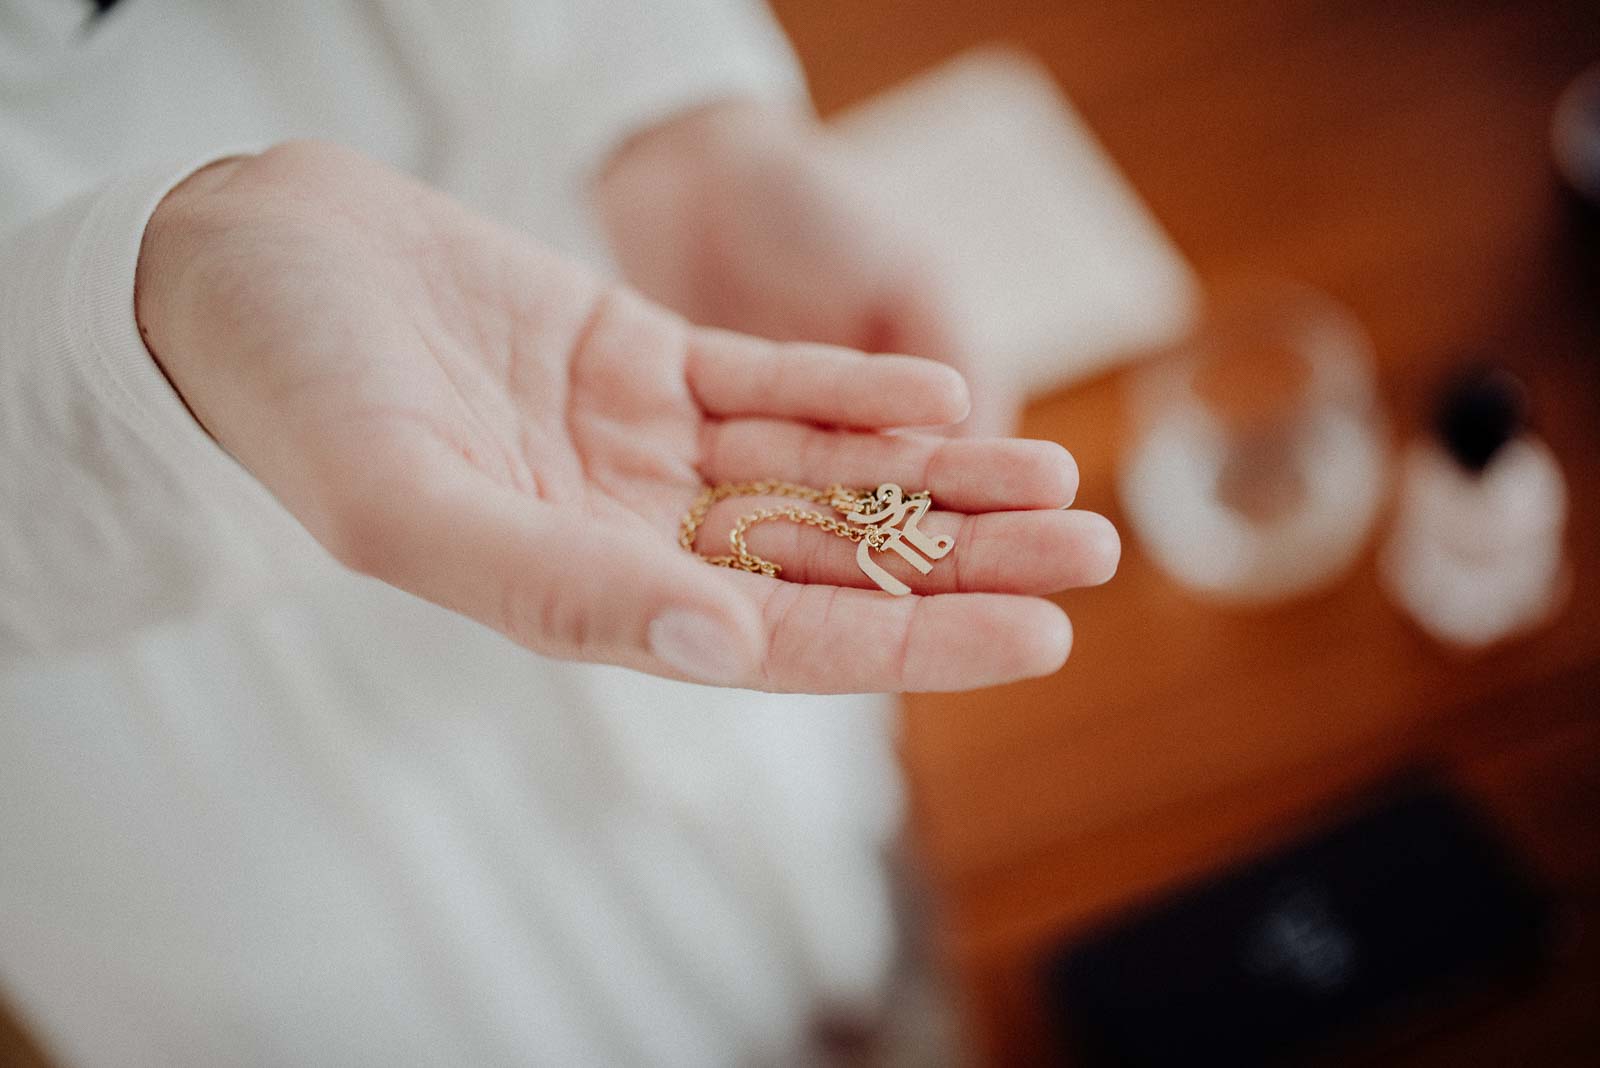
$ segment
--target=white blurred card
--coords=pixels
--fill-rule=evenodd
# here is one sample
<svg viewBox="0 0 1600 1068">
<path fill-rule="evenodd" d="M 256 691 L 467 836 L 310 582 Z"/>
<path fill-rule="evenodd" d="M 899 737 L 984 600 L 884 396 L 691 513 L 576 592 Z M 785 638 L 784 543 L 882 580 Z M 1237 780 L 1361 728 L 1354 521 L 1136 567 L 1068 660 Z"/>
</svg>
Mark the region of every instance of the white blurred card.
<svg viewBox="0 0 1600 1068">
<path fill-rule="evenodd" d="M 1170 342 L 1186 328 L 1196 307 L 1198 287 L 1191 270 L 1043 68 L 1025 55 L 1007 50 L 983 49 L 965 55 L 857 106 L 834 119 L 835 129 L 862 152 L 874 181 L 882 181 L 886 209 L 928 236 L 957 297 L 969 341 L 992 359 L 1006 383 L 1030 395 L 1053 390 L 1148 348 Z"/>
</svg>

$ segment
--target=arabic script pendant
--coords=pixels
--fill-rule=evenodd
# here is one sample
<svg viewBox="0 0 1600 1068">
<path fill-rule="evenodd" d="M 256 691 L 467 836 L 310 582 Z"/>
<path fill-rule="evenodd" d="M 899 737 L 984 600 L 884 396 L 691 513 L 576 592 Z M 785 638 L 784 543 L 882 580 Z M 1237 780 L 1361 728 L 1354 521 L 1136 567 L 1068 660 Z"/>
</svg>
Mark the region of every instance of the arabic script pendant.
<svg viewBox="0 0 1600 1068">
<path fill-rule="evenodd" d="M 900 597 L 912 592 L 908 586 L 884 569 L 873 557 L 873 552 L 893 552 L 922 574 L 930 573 L 933 563 L 950 554 L 956 542 L 951 536 L 931 536 L 917 526 L 931 507 L 931 495 L 926 491 L 908 494 L 894 483 L 884 483 L 872 491 L 849 489 L 836 485 L 824 491 L 775 479 L 707 487 L 680 521 L 679 544 L 710 564 L 778 578 L 782 567 L 751 552 L 744 536 L 756 524 L 780 519 L 814 527 L 857 544 L 856 559 L 861 571 L 887 593 Z M 767 497 L 771 496 L 794 499 L 831 508 L 843 521 L 826 512 L 794 506 L 760 508 L 738 519 L 728 534 L 730 554 L 706 555 L 696 551 L 696 537 L 713 503 L 733 497 Z"/>
<path fill-rule="evenodd" d="M 882 567 L 872 556 L 873 551 L 892 551 L 922 574 L 930 573 L 933 563 L 947 556 L 954 547 L 954 538 L 949 536 L 930 536 L 917 526 L 931 506 L 931 495 L 925 491 L 906 495 L 898 484 L 884 483 L 872 493 L 859 499 L 845 517 L 848 522 L 866 526 L 865 536 L 859 541 L 856 556 L 858 567 L 882 589 L 896 597 L 911 593 L 910 587 Z"/>
</svg>

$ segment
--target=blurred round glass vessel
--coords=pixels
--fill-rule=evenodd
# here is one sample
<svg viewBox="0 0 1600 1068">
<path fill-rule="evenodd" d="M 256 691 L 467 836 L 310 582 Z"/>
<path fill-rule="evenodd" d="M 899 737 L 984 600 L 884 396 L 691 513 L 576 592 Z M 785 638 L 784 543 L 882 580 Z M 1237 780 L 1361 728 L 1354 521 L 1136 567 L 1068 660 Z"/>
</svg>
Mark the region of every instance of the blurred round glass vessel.
<svg viewBox="0 0 1600 1068">
<path fill-rule="evenodd" d="M 1121 470 L 1120 491 L 1132 527 L 1156 562 L 1182 584 L 1219 598 L 1244 603 L 1266 602 L 1309 591 L 1338 578 L 1357 558 L 1376 519 L 1384 493 L 1385 442 L 1373 384 L 1371 343 L 1353 315 L 1326 295 L 1299 284 L 1275 281 L 1232 285 L 1215 293 L 1194 335 L 1143 372 L 1134 384 L 1135 443 Z"/>
</svg>

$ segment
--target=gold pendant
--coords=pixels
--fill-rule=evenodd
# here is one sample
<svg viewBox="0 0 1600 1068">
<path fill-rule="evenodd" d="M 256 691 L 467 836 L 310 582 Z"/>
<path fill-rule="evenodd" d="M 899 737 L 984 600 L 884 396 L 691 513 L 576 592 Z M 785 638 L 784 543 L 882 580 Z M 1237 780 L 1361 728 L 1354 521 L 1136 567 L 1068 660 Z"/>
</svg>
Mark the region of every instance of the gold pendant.
<svg viewBox="0 0 1600 1068">
<path fill-rule="evenodd" d="M 873 491 L 854 491 L 838 485 L 822 490 L 777 480 L 725 484 L 706 488 L 680 521 L 679 542 L 682 548 L 712 564 L 777 578 L 782 567 L 749 551 L 744 532 L 757 523 L 780 519 L 811 526 L 858 544 L 856 560 L 862 571 L 886 592 L 899 597 L 912 592 L 908 586 L 887 572 L 872 556 L 873 552 L 893 552 L 922 574 L 930 573 L 933 562 L 944 558 L 954 549 L 954 537 L 929 535 L 917 526 L 931 506 L 931 495 L 925 491 L 906 495 L 899 485 L 886 482 Z M 763 508 L 740 518 L 729 532 L 730 555 L 704 556 L 695 549 L 696 536 L 712 505 L 721 500 L 736 497 L 783 496 L 829 507 L 844 518 L 843 522 L 822 512 L 795 507 Z"/>
<path fill-rule="evenodd" d="M 899 485 L 885 482 L 872 493 L 859 499 L 845 517 L 848 522 L 866 527 L 865 536 L 859 541 L 856 557 L 860 569 L 883 590 L 895 596 L 904 596 L 911 592 L 909 587 L 886 570 L 871 556 L 874 551 L 892 551 L 922 574 L 930 573 L 934 562 L 946 557 L 954 547 L 954 538 L 949 536 L 929 536 L 917 526 L 931 506 L 931 495 L 925 491 L 906 496 Z"/>
</svg>

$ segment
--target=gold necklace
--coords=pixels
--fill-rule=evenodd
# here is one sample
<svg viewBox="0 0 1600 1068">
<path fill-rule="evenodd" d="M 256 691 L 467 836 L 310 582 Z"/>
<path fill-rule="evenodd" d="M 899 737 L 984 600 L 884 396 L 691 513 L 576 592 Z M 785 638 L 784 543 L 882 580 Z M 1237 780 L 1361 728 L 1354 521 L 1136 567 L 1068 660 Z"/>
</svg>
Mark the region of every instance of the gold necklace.
<svg viewBox="0 0 1600 1068">
<path fill-rule="evenodd" d="M 836 484 L 824 491 L 778 479 L 707 486 L 681 520 L 679 543 L 686 550 L 715 565 L 775 577 L 781 573 L 781 565 L 752 553 L 745 538 L 750 528 L 762 522 L 781 519 L 815 527 L 858 545 L 856 560 L 863 572 L 885 591 L 898 596 L 910 593 L 910 588 L 884 569 L 870 554 L 891 550 L 924 575 L 954 548 L 954 537 L 927 535 L 917 525 L 933 504 L 927 490 L 907 495 L 897 484 L 884 483 L 875 490 L 852 490 Z M 695 539 L 711 507 L 718 502 L 736 496 L 773 496 L 791 498 L 832 508 L 843 520 L 824 512 L 797 506 L 760 508 L 739 518 L 729 533 L 730 555 L 709 556 L 695 550 Z"/>
</svg>

